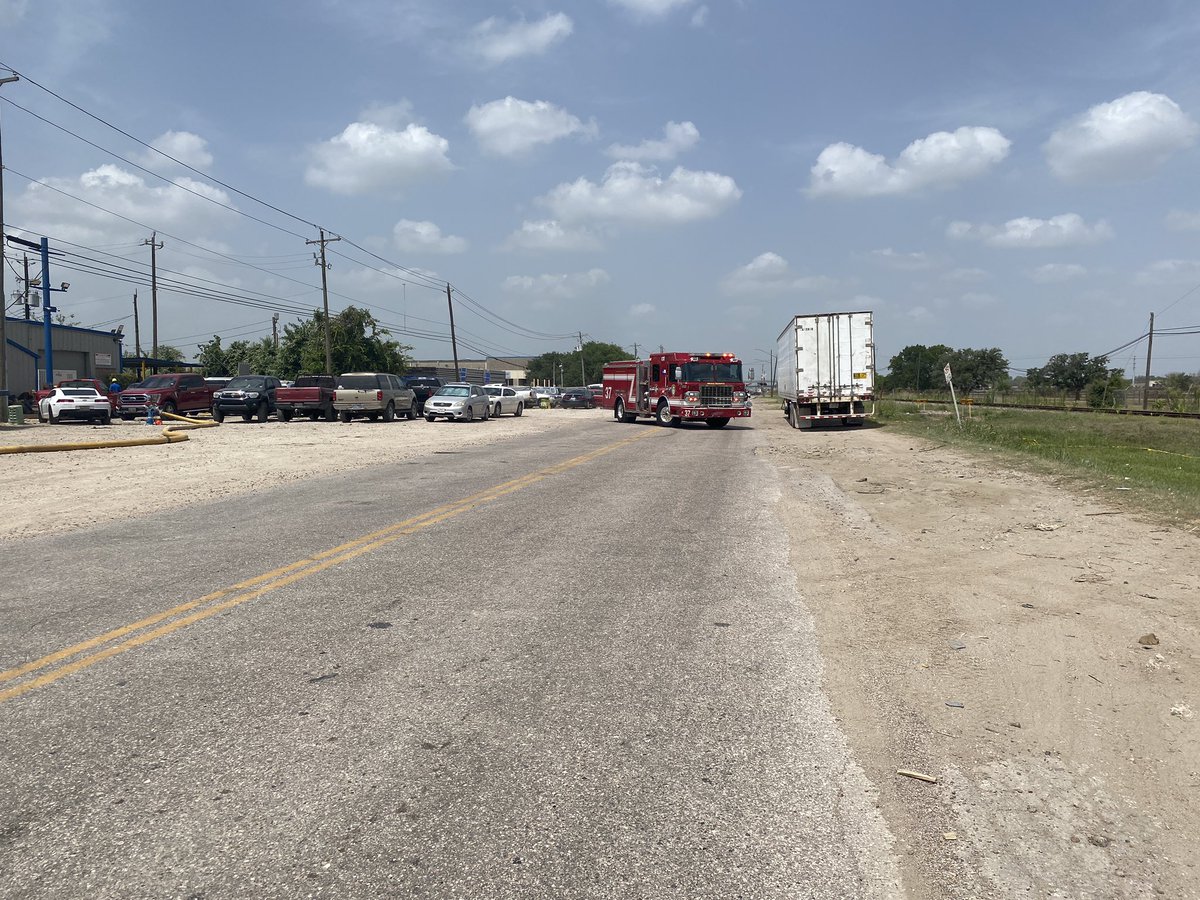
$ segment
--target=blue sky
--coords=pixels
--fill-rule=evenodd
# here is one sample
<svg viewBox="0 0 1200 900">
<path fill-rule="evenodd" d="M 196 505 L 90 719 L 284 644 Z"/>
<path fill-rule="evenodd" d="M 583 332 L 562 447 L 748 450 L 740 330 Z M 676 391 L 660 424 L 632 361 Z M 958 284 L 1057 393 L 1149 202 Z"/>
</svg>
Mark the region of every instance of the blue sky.
<svg viewBox="0 0 1200 900">
<path fill-rule="evenodd" d="M 758 367 L 793 313 L 874 309 L 880 366 L 908 343 L 1001 348 L 1016 368 L 1041 364 L 1054 352 L 1104 353 L 1144 334 L 1151 311 L 1160 330 L 1200 324 L 1200 6 L 1183 0 L 1022 2 L 767 2 L 763 0 L 604 0 L 499 4 L 425 0 L 157 3 L 122 0 L 0 0 L 0 62 L 24 77 L 0 88 L 7 229 L 71 253 L 50 278 L 73 286 L 54 300 L 82 324 L 133 329 L 131 294 L 148 268 L 150 231 L 165 243 L 157 262 L 182 289 L 159 290 L 159 339 L 190 352 L 206 337 L 255 338 L 269 334 L 273 308 L 285 323 L 320 304 L 320 274 L 311 257 L 318 226 L 345 239 L 330 245 L 330 307 L 367 306 L 421 359 L 449 356 L 445 282 L 453 284 L 461 355 L 519 356 L 572 348 L 571 333 L 628 347 L 732 351 Z M 1155 341 L 1155 373 L 1200 370 L 1200 338 L 1164 335 Z M 1143 368 L 1145 342 L 1113 354 L 1112 365 Z M 143 344 L 149 345 L 148 287 L 139 287 Z"/>
</svg>

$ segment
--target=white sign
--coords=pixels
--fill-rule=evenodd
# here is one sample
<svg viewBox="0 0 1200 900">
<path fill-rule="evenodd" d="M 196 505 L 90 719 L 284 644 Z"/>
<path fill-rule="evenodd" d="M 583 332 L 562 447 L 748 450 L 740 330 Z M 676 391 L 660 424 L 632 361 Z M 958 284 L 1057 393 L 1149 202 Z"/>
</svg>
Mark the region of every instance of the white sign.
<svg viewBox="0 0 1200 900">
<path fill-rule="evenodd" d="M 947 384 L 952 384 L 952 376 L 951 367 L 948 362 L 944 367 L 944 374 L 945 380 Z"/>
<path fill-rule="evenodd" d="M 67 380 L 74 380 L 78 378 L 77 370 L 54 369 L 53 374 L 54 384 Z"/>
<path fill-rule="evenodd" d="M 108 353 L 96 352 L 94 355 L 94 362 L 97 367 L 111 368 L 113 364 L 112 354 Z"/>
</svg>

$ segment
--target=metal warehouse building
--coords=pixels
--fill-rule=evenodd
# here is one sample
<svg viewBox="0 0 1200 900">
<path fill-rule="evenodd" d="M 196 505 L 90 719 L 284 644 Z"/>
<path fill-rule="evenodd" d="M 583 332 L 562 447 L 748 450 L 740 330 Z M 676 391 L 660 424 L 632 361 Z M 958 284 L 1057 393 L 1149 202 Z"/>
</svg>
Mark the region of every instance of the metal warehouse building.
<svg viewBox="0 0 1200 900">
<path fill-rule="evenodd" d="M 70 378 L 94 378 L 106 383 L 122 369 L 122 335 L 111 331 L 102 331 L 66 325 L 51 324 L 51 344 L 52 384 Z M 46 375 L 45 342 L 45 326 L 43 321 L 6 317 L 7 357 L 7 383 L 10 395 L 14 400 L 43 386 Z"/>
</svg>

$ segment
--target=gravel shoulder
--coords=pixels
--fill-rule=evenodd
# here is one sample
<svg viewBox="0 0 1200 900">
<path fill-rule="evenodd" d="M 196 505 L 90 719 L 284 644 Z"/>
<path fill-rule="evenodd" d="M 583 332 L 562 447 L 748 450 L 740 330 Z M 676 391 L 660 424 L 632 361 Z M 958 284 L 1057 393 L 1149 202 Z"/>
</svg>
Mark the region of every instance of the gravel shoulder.
<svg viewBox="0 0 1200 900">
<path fill-rule="evenodd" d="M 884 819 L 896 838 L 907 896 L 917 898 L 1040 897 L 1199 898 L 1200 758 L 1198 615 L 1200 539 L 1181 530 L 1143 521 L 1044 477 L 1014 470 L 1011 464 L 930 445 L 883 428 L 795 431 L 773 410 L 754 417 L 756 451 L 779 472 L 779 511 L 788 524 L 789 554 L 800 594 L 813 613 L 825 660 L 826 690 L 859 764 L 876 788 Z M 559 429 L 609 415 L 604 411 L 531 410 L 524 416 L 477 423 L 226 423 L 176 445 L 0 456 L 0 549 L 4 543 L 269 488 L 277 484 Z M 150 426 L 122 422 L 106 428 L 83 425 L 0 427 L 0 444 L 118 439 L 158 432 Z M 896 775 L 899 768 L 936 776 L 936 785 Z"/>
<path fill-rule="evenodd" d="M 882 428 L 793 431 L 778 413 L 766 412 L 754 420 L 766 439 L 760 449 L 781 472 L 797 584 L 818 623 L 831 699 L 865 772 L 879 790 L 884 815 L 897 839 L 908 893 L 914 897 L 1200 897 L 1196 835 L 1200 833 L 1200 704 L 1197 697 L 1200 540 L 1184 531 L 1138 520 L 1103 503 L 989 457 L 964 455 Z M 936 785 L 896 775 L 900 768 L 938 777 Z"/>
</svg>

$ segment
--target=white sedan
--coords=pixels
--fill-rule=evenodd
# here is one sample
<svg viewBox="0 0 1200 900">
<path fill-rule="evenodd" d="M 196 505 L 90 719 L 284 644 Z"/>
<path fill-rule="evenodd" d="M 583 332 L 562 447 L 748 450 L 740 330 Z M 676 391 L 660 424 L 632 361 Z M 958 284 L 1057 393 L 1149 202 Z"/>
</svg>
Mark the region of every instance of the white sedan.
<svg viewBox="0 0 1200 900">
<path fill-rule="evenodd" d="M 485 385 L 484 389 L 491 399 L 491 415 L 499 417 L 504 414 L 509 413 L 515 416 L 522 416 L 526 403 L 517 390 L 511 387 L 498 385 Z"/>
<path fill-rule="evenodd" d="M 55 424 L 67 419 L 99 420 L 104 425 L 110 424 L 112 409 L 109 398 L 97 392 L 94 388 L 72 387 L 59 387 L 52 390 L 49 395 L 39 402 L 38 415 L 40 421 Z"/>
</svg>

